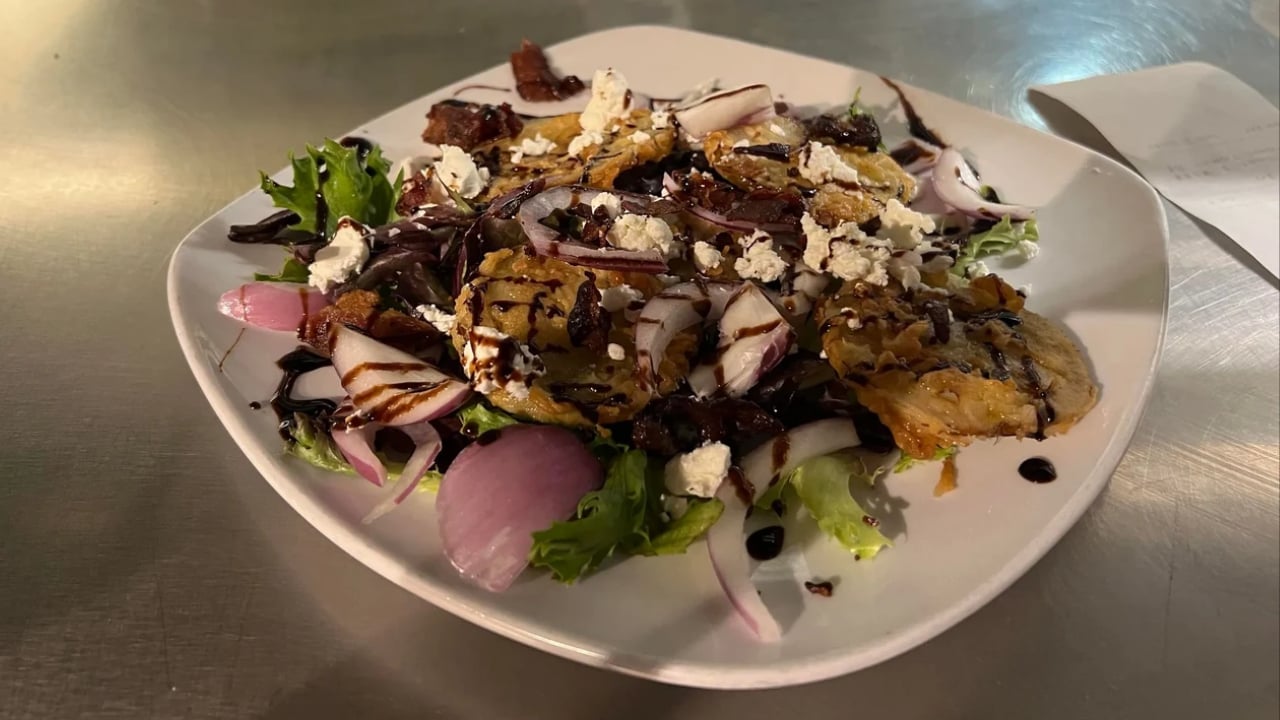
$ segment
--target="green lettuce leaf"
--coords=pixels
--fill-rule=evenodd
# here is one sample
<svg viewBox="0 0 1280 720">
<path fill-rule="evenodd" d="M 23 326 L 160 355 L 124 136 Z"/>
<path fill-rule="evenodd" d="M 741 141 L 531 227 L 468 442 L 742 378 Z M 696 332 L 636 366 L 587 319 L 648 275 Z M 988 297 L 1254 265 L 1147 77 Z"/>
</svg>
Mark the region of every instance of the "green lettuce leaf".
<svg viewBox="0 0 1280 720">
<path fill-rule="evenodd" d="M 265 173 L 260 173 L 261 189 L 270 196 L 275 206 L 296 213 L 301 219 L 292 228 L 309 232 L 316 232 L 316 195 L 318 188 L 318 171 L 309 146 L 308 154 L 302 157 L 296 157 L 291 153 L 289 157 L 293 172 L 293 186 L 285 186 L 272 179 Z"/>
<path fill-rule="evenodd" d="M 867 110 L 860 105 L 860 95 L 862 90 L 862 86 L 858 86 L 848 107 L 848 113 L 850 117 L 854 117 L 865 114 L 869 114 Z"/>
<path fill-rule="evenodd" d="M 1020 242 L 1038 242 L 1038 228 L 1034 219 L 1014 224 L 1009 216 L 1005 216 L 989 230 L 970 236 L 965 246 L 956 259 L 952 272 L 963 277 L 970 266 L 981 258 L 1003 254 L 1017 248 Z"/>
<path fill-rule="evenodd" d="M 877 528 L 878 523 L 864 511 L 850 493 L 850 479 L 860 474 L 867 474 L 867 469 L 860 459 L 848 454 L 832 454 L 811 459 L 802 464 L 789 477 L 789 482 L 801 501 L 823 531 L 860 559 L 872 559 L 882 548 L 892 544 Z"/>
<path fill-rule="evenodd" d="M 712 498 L 703 500 L 691 500 L 687 512 L 674 520 L 639 551 L 646 555 L 683 554 L 693 542 L 704 535 L 723 513 L 724 505 L 719 499 Z"/>
<path fill-rule="evenodd" d="M 306 265 L 300 262 L 295 258 L 291 257 L 286 260 L 280 273 L 276 274 L 254 273 L 255 281 L 287 282 L 296 283 L 307 283 L 309 278 L 309 271 Z"/>
<path fill-rule="evenodd" d="M 648 544 L 646 475 L 649 461 L 643 451 L 630 450 L 615 458 L 609 465 L 603 487 L 586 495 L 580 502 L 574 519 L 555 523 L 548 529 L 533 533 L 534 543 L 530 553 L 530 565 L 550 570 L 556 580 L 569 584 L 593 570 L 619 549 L 625 552 Z"/>
<path fill-rule="evenodd" d="M 486 432 L 514 425 L 520 424 L 520 421 L 503 411 L 492 408 L 482 401 L 469 405 L 458 412 L 458 416 L 462 423 L 464 428 L 468 428 L 469 434 L 474 429 L 473 435 L 477 436 Z"/>
<path fill-rule="evenodd" d="M 333 443 L 328 435 L 318 429 L 309 417 L 296 413 L 290 432 L 292 442 L 286 444 L 286 451 L 310 464 L 325 470 L 354 476 L 358 474 Z M 437 492 L 443 475 L 436 470 L 428 470 L 415 491 Z M 393 483 L 400 475 L 403 465 L 398 463 L 387 463 L 389 481 Z"/>
<path fill-rule="evenodd" d="M 340 218 L 348 216 L 366 225 L 375 226 L 385 224 L 391 217 L 397 192 L 387 176 L 391 166 L 376 145 L 362 163 L 357 148 L 345 147 L 327 138 L 320 148 L 308 146 L 304 157 L 290 156 L 294 185 L 288 187 L 261 173 L 261 186 L 276 206 L 297 213 L 301 220 L 291 228 L 309 232 L 322 232 L 331 236 Z M 326 228 L 318 228 L 316 194 L 320 185 L 319 166 L 325 166 L 326 176 L 322 191 L 328 209 Z"/>
<path fill-rule="evenodd" d="M 921 461 L 909 456 L 903 453 L 894 464 L 892 470 L 893 473 L 900 473 L 906 471 Z M 942 448 L 937 448 L 934 454 L 928 461 L 942 461 L 955 455 L 958 449 L 956 446 Z"/>
<path fill-rule="evenodd" d="M 355 471 L 332 442 L 328 434 L 317 428 L 310 418 L 301 414 L 295 414 L 293 423 L 289 430 L 293 442 L 286 443 L 286 451 L 315 466 L 326 470 L 355 475 Z"/>
</svg>

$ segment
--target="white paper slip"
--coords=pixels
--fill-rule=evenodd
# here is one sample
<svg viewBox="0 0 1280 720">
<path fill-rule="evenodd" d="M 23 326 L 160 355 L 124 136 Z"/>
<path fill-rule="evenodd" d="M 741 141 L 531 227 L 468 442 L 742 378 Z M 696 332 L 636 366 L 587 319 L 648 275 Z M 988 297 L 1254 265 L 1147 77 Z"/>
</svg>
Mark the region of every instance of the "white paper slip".
<svg viewBox="0 0 1280 720">
<path fill-rule="evenodd" d="M 1201 63 L 1185 63 L 1121 74 L 1030 88 L 1070 106 L 1106 137 L 1160 193 L 1188 213 L 1219 229 L 1255 258 L 1274 276 L 1280 277 L 1280 112 L 1258 93 L 1220 68 Z"/>
</svg>

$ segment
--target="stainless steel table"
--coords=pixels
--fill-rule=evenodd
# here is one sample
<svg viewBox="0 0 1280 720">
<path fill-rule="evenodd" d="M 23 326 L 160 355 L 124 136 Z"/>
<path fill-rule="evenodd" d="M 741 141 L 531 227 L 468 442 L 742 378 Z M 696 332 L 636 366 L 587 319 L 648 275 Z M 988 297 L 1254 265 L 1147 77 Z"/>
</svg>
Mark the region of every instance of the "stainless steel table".
<svg viewBox="0 0 1280 720">
<path fill-rule="evenodd" d="M 1025 101 L 1025 86 L 1192 58 L 1219 64 L 1276 101 L 1280 82 L 1276 37 L 1252 19 L 1248 3 L 1195 0 L 1017 0 L 810 2 L 449 2 L 16 0 L 0 12 L 0 430 L 0 717 L 9 718 L 744 718 L 757 717 L 998 718 L 1269 718 L 1280 708 L 1277 408 L 1280 392 L 1276 286 L 1171 207 L 1171 310 L 1164 360 L 1146 418 L 1109 489 L 1075 529 L 1020 582 L 972 618 L 916 651 L 855 675 L 807 687 L 752 693 L 702 692 L 647 683 L 558 660 L 462 623 L 375 576 L 311 529 L 262 481 L 219 426 L 182 361 L 168 322 L 163 283 L 168 255 L 187 229 L 251 186 L 257 169 L 281 166 L 285 149 L 334 133 L 506 56 L 524 34 L 547 44 L 604 26 L 642 22 L 682 25 L 788 48 L 879 71 L 1037 125 L 1042 122 Z M 1275 0 L 1263 0 L 1252 14 L 1274 24 Z"/>
</svg>

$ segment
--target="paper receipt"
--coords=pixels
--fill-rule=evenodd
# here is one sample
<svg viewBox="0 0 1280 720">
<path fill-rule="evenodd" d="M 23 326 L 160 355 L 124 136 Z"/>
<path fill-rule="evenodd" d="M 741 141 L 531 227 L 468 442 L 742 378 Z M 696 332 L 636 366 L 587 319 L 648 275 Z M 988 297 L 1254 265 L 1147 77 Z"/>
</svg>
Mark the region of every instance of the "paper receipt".
<svg viewBox="0 0 1280 720">
<path fill-rule="evenodd" d="M 1280 277 L 1280 112 L 1261 95 L 1227 72 L 1204 63 L 1184 63 L 1127 73 L 1030 88 L 1067 105 L 1091 123 L 1161 194 L 1190 214 L 1222 231 L 1262 264 L 1274 276 Z"/>
</svg>

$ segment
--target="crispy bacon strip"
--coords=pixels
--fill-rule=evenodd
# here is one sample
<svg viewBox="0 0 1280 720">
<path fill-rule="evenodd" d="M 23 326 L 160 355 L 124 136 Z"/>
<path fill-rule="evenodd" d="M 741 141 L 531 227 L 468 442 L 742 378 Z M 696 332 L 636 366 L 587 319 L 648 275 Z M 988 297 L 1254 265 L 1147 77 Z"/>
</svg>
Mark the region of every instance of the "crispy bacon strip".
<svg viewBox="0 0 1280 720">
<path fill-rule="evenodd" d="M 523 123 L 507 103 L 497 106 L 472 103 L 455 100 L 445 100 L 432 106 L 427 116 L 428 124 L 422 135 L 423 140 L 428 143 L 454 145 L 469 151 L 482 144 L 503 137 L 516 137 L 523 127 Z"/>
<path fill-rule="evenodd" d="M 522 41 L 520 49 L 510 55 L 510 61 L 516 81 L 516 89 L 521 98 L 528 101 L 551 101 L 560 100 L 573 96 L 585 89 L 585 84 L 577 76 L 569 75 L 558 79 L 551 69 L 545 54 L 539 46 L 526 39 Z"/>
</svg>

